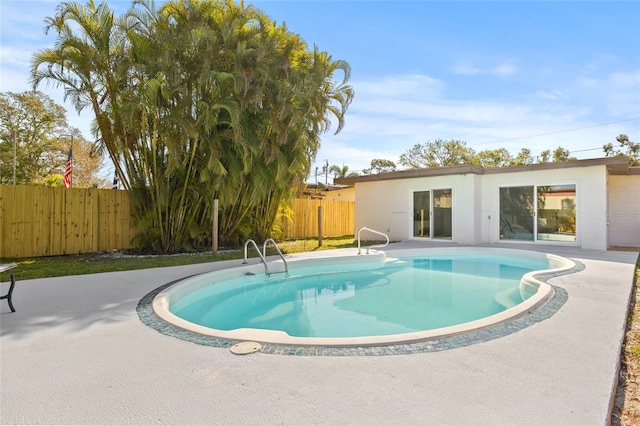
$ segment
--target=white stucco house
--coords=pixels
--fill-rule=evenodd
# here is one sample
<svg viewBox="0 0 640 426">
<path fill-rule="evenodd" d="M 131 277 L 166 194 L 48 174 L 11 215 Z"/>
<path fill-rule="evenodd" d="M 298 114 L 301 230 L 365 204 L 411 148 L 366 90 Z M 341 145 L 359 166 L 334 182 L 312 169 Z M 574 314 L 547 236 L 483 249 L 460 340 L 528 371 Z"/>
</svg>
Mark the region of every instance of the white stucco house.
<svg viewBox="0 0 640 426">
<path fill-rule="evenodd" d="M 355 229 L 365 226 L 388 234 L 392 240 L 426 239 L 449 241 L 465 244 L 508 242 L 516 244 L 556 244 L 603 250 L 615 246 L 640 247 L 640 167 L 629 167 L 627 156 L 485 169 L 474 166 L 462 166 L 408 170 L 336 179 L 336 183 L 355 186 Z"/>
</svg>

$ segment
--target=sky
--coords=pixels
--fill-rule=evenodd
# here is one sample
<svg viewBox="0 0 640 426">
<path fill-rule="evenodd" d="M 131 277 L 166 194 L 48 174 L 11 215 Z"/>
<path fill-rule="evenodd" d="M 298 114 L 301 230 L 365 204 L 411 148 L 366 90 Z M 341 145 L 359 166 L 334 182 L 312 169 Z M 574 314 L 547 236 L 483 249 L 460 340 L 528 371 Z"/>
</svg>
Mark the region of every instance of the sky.
<svg viewBox="0 0 640 426">
<path fill-rule="evenodd" d="M 335 136 L 336 124 L 324 135 L 309 180 L 314 183 L 317 166 L 319 183 L 332 182 L 322 171 L 324 165 L 348 166 L 350 171 L 359 171 L 370 166 L 372 159 L 387 159 L 398 163 L 398 157 L 416 144 L 424 144 L 437 139 L 463 141 L 474 150 L 505 148 L 514 154 L 526 147 L 536 156 L 542 151 L 562 146 L 578 159 L 603 157 L 602 145 L 611 142 L 622 132 L 633 141 L 640 142 L 640 1 L 538 1 L 534 2 L 512 1 L 248 1 L 280 24 L 284 22 L 290 31 L 300 34 L 311 48 L 315 45 L 337 59 L 347 60 L 353 70 L 349 84 L 354 88 L 355 97 L 345 117 L 345 128 Z M 1 0 L 0 5 L 0 91 L 30 91 L 29 76 L 31 56 L 34 52 L 53 45 L 56 36 L 44 34 L 44 18 L 54 15 L 59 1 L 21 1 Z M 71 103 L 63 103 L 63 89 L 42 85 L 38 87 L 67 109 L 69 122 L 90 139 L 90 110 L 78 115 Z M 123 14 L 132 2 L 109 0 L 109 4 L 116 13 Z"/>
</svg>

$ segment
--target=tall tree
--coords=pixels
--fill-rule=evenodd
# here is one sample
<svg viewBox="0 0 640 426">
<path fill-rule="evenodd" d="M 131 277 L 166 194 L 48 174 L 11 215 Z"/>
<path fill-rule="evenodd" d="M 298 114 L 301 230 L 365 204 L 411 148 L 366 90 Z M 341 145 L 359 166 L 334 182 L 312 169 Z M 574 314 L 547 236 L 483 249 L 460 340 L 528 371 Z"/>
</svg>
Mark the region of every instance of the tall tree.
<svg viewBox="0 0 640 426">
<path fill-rule="evenodd" d="M 64 2 L 49 22 L 49 29 L 57 32 L 55 48 L 42 50 L 34 56 L 32 76 L 35 85 L 47 80 L 62 85 L 77 108 L 91 107 L 96 118 L 95 125 L 100 140 L 118 169 L 124 187 L 132 189 L 141 245 L 160 251 L 175 251 L 208 244 L 214 197 L 220 199 L 220 229 L 222 242 L 238 242 L 247 237 L 262 238 L 268 235 L 281 200 L 291 193 L 295 182 L 306 176 L 319 146 L 321 134 L 329 129 L 332 115 L 337 121 L 337 132 L 344 126 L 344 115 L 353 97 L 353 89 L 347 84 L 350 74 L 349 65 L 315 48 L 311 51 L 299 36 L 278 25 L 257 9 L 230 1 L 196 0 L 168 1 L 158 9 L 146 0 L 136 1 L 127 15 L 116 18 L 104 2 L 97 6 L 90 0 L 85 6 Z"/>
<path fill-rule="evenodd" d="M 329 173 L 334 175 L 334 179 L 337 178 L 341 178 L 351 176 L 357 176 L 357 172 L 352 172 L 348 171 L 350 170 L 348 165 L 344 165 L 341 167 L 337 165 L 332 165 L 329 169 Z"/>
<path fill-rule="evenodd" d="M 41 179 L 55 170 L 58 165 L 56 161 L 62 146 L 58 136 L 64 133 L 67 126 L 65 110 L 44 93 L 35 91 L 22 93 L 0 92 L 0 156 L 2 160 L 0 164 L 0 183 L 12 183 L 14 167 L 14 147 L 16 165 L 15 170 L 16 184 L 26 184 Z"/>
<path fill-rule="evenodd" d="M 474 150 L 466 146 L 466 142 L 457 140 L 452 140 L 446 141 L 439 138 L 434 141 L 415 145 L 400 156 L 399 163 L 405 167 L 410 168 L 422 168 L 452 166 L 468 164 L 472 164 L 475 154 Z"/>
<path fill-rule="evenodd" d="M 570 151 L 562 147 L 557 147 L 553 152 L 553 161 L 556 162 L 569 161 L 570 159 Z"/>
<path fill-rule="evenodd" d="M 373 159 L 370 164 L 370 168 L 365 169 L 361 172 L 366 175 L 373 174 L 383 173 L 396 171 L 396 165 L 393 161 L 384 159 Z"/>
<path fill-rule="evenodd" d="M 62 186 L 62 179 L 66 165 L 69 147 L 73 145 L 73 187 L 78 188 L 101 187 L 106 187 L 109 183 L 98 176 L 103 163 L 103 155 L 101 151 L 95 147 L 94 143 L 87 140 L 77 128 L 69 128 L 67 133 L 59 137 L 62 147 L 57 159 L 57 167 L 54 173 L 55 179 L 48 175 L 42 183 L 46 185 L 46 181 L 53 183 L 57 186 Z"/>
<path fill-rule="evenodd" d="M 509 152 L 504 148 L 498 148 L 500 149 L 488 150 L 484 150 L 477 153 L 472 159 L 472 163 L 481 167 L 486 168 L 505 167 L 511 165 L 513 162 L 513 158 Z"/>
<path fill-rule="evenodd" d="M 531 154 L 531 150 L 527 148 L 521 148 L 521 150 L 517 153 L 512 162 L 512 165 L 516 166 L 521 165 L 529 165 L 534 163 L 534 159 L 532 155 Z"/>
<path fill-rule="evenodd" d="M 79 130 L 68 126 L 65 109 L 42 92 L 29 91 L 21 93 L 0 92 L 0 183 L 13 183 L 14 153 L 15 147 L 15 171 L 17 184 L 39 184 L 55 186 L 64 172 L 70 145 L 74 142 L 74 186 L 88 187 L 101 180 L 97 177 L 102 158 L 99 152 L 94 152 L 92 143 L 85 140 Z"/>
<path fill-rule="evenodd" d="M 629 157 L 629 164 L 632 166 L 640 166 L 640 143 L 636 143 L 629 140 L 629 137 L 625 134 L 621 134 L 616 137 L 617 147 L 610 143 L 603 145 L 603 151 L 607 157 L 625 155 Z"/>
<path fill-rule="evenodd" d="M 539 159 L 539 163 L 545 163 L 551 161 L 555 162 L 568 161 L 573 161 L 577 158 L 570 156 L 570 151 L 560 146 L 553 151 L 549 150 L 545 150 L 540 153 Z"/>
</svg>

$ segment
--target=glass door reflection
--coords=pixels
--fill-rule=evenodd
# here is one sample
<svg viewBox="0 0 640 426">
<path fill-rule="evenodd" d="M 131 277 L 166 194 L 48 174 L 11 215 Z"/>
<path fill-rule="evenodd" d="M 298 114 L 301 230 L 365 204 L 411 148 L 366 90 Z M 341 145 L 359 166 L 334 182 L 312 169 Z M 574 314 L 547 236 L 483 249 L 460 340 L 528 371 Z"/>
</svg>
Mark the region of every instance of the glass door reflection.
<svg viewBox="0 0 640 426">
<path fill-rule="evenodd" d="M 452 237 L 452 198 L 451 189 L 444 189 L 442 190 L 433 190 L 433 225 L 432 238 L 451 239 Z"/>
<path fill-rule="evenodd" d="M 500 188 L 500 240 L 519 240 L 534 241 L 534 205 L 533 201 L 534 193 L 534 186 L 521 186 L 519 187 L 506 187 Z"/>
<path fill-rule="evenodd" d="M 419 191 L 413 193 L 413 215 L 414 219 L 413 234 L 414 237 L 430 237 L 430 191 Z"/>
<path fill-rule="evenodd" d="M 576 240 L 576 184 L 570 184 L 566 185 L 537 186 L 537 240 L 575 242 Z"/>
</svg>

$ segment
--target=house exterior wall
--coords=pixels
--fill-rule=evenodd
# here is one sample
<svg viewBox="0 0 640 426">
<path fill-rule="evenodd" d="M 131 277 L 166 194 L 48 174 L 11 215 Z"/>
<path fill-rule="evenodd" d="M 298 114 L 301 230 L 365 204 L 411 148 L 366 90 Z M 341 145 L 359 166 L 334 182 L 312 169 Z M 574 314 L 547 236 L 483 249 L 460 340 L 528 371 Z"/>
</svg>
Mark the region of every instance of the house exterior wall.
<svg viewBox="0 0 640 426">
<path fill-rule="evenodd" d="M 355 187 L 348 187 L 350 188 L 345 188 L 337 190 L 326 191 L 325 200 L 343 201 L 355 201 Z"/>
<path fill-rule="evenodd" d="M 387 233 L 392 240 L 401 241 L 412 238 L 413 214 L 413 192 L 422 191 L 452 188 L 452 232 L 454 241 L 462 243 L 474 244 L 476 237 L 476 230 L 474 226 L 474 222 L 476 203 L 473 201 L 476 175 L 468 174 L 466 175 L 454 175 L 391 180 L 356 183 L 355 207 L 356 213 L 356 231 L 364 226 Z M 375 239 L 373 235 L 368 236 L 363 235 L 363 239 Z M 471 202 L 471 207 L 466 206 Z"/>
<path fill-rule="evenodd" d="M 482 176 L 474 175 L 474 181 L 473 197 L 472 199 L 474 204 L 473 215 L 474 221 L 473 225 L 474 231 L 472 244 L 485 243 L 489 241 L 489 225 L 484 223 L 488 220 L 487 218 L 490 214 L 484 207 L 482 201 Z"/>
<path fill-rule="evenodd" d="M 612 175 L 608 177 L 608 209 L 606 217 L 609 224 L 609 246 L 636 247 L 640 247 L 640 175 Z"/>
<path fill-rule="evenodd" d="M 577 239 L 576 243 L 572 243 L 587 249 L 599 249 L 603 250 L 607 248 L 607 229 L 605 220 L 607 205 L 606 166 L 594 166 L 520 172 L 487 174 L 480 176 L 482 180 L 482 191 L 480 197 L 482 204 L 481 211 L 485 213 L 482 219 L 482 226 L 488 236 L 488 242 L 499 242 L 499 188 L 509 186 L 576 184 L 576 227 Z M 512 242 L 516 244 L 531 244 L 531 242 Z"/>
<path fill-rule="evenodd" d="M 576 229 L 577 237 L 575 242 L 553 242 L 552 244 L 576 245 L 588 249 L 607 249 L 607 176 L 606 165 L 585 167 L 578 167 L 498 173 L 448 175 L 360 182 L 356 182 L 356 230 L 364 226 L 387 233 L 392 240 L 402 241 L 413 238 L 413 192 L 452 188 L 452 241 L 463 244 L 493 243 L 499 241 L 499 188 L 509 186 L 576 184 Z M 618 196 L 609 207 L 627 211 L 638 211 L 637 203 L 632 205 Z M 614 178 L 610 184 L 620 188 L 621 192 L 627 191 Z M 514 245 L 536 244 L 532 242 L 513 241 Z M 372 236 L 362 238 L 376 239 Z M 633 176 L 621 176 L 626 179 Z"/>
</svg>

